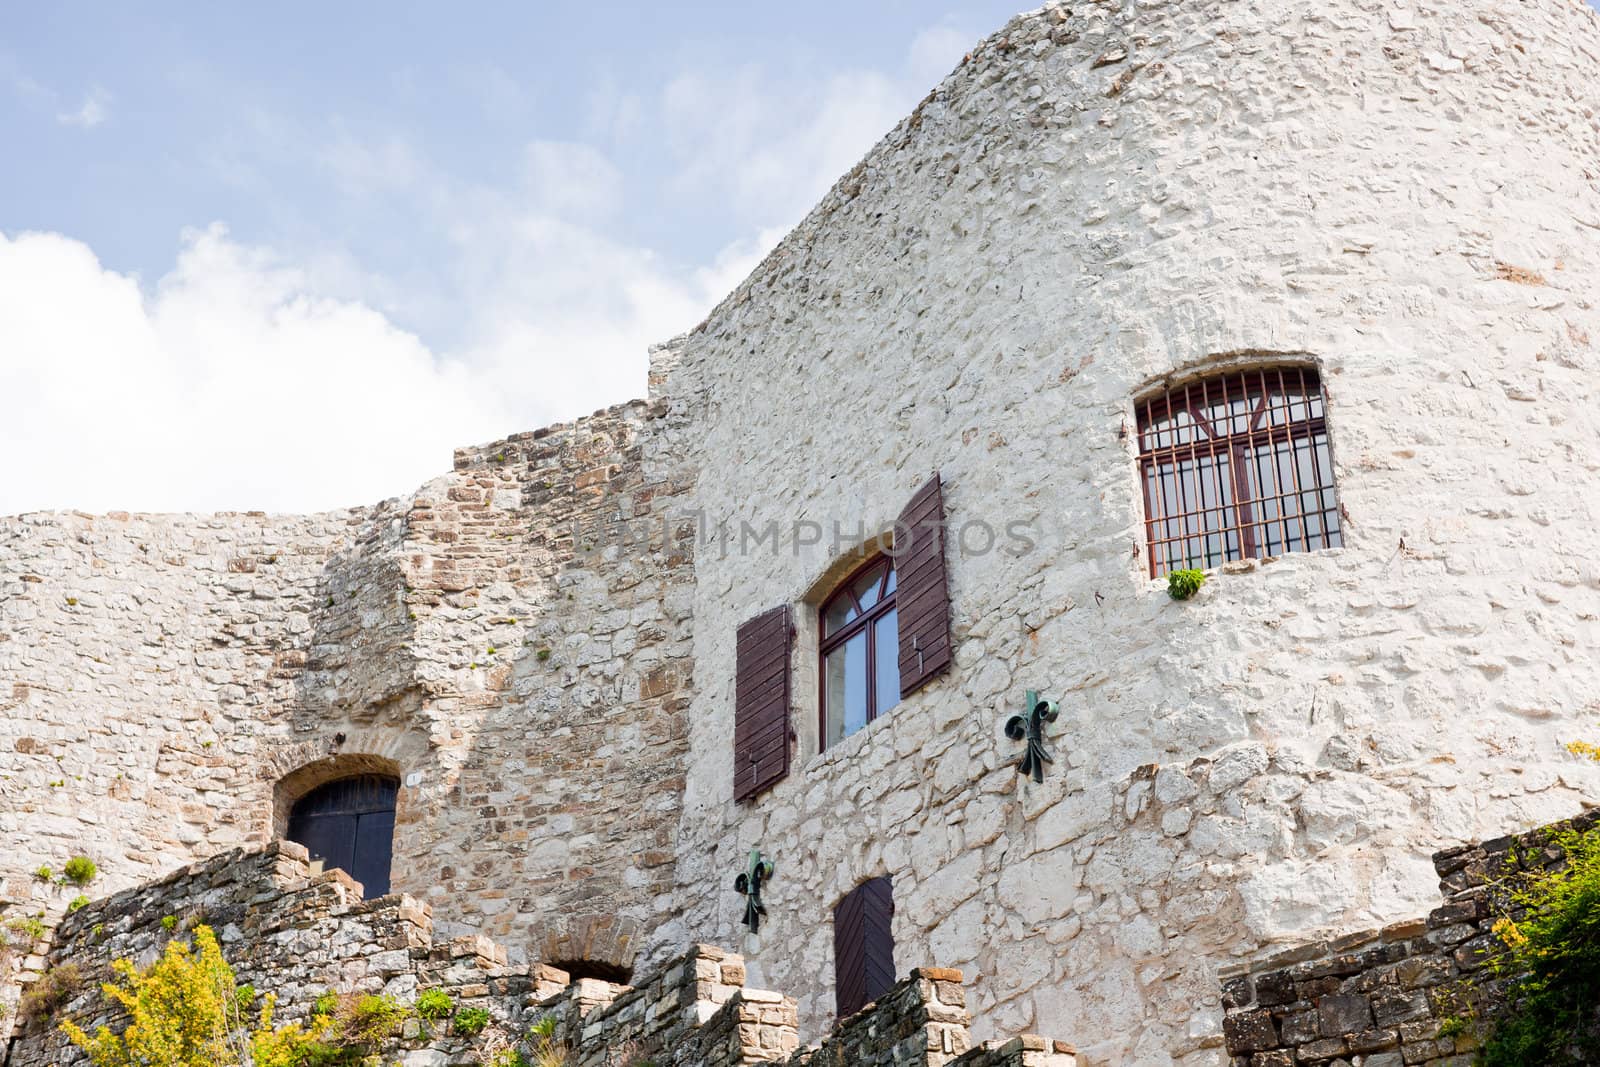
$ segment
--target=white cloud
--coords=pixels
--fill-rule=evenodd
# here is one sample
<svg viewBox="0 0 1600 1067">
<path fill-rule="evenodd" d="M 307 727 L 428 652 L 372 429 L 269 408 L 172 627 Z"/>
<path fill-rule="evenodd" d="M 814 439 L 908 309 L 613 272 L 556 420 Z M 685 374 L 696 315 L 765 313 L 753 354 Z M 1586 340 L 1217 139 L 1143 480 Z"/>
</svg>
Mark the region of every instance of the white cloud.
<svg viewBox="0 0 1600 1067">
<path fill-rule="evenodd" d="M 624 175 L 601 151 L 587 145 L 570 142 L 535 141 L 525 149 L 525 180 L 530 198 L 541 210 L 560 217 L 592 219 L 609 217 L 623 207 Z"/>
<path fill-rule="evenodd" d="M 211 162 L 230 182 L 273 196 L 273 178 L 262 159 L 296 160 L 357 212 L 376 203 L 378 218 L 403 217 L 393 245 L 408 261 L 359 257 L 306 222 L 277 250 L 238 242 L 220 224 L 184 236 L 174 267 L 153 285 L 103 267 L 87 245 L 57 234 L 0 235 L 0 395 L 12 402 L 0 426 L 0 453 L 11 457 L 0 485 L 0 514 L 47 508 L 158 510 L 258 509 L 300 511 L 364 503 L 408 491 L 449 468 L 452 448 L 567 419 L 643 394 L 647 347 L 691 327 L 742 279 L 819 197 L 958 60 L 964 39 L 939 28 L 917 36 L 898 75 L 864 70 L 834 74 L 810 92 L 797 92 L 755 68 L 715 77 L 691 73 L 671 81 L 656 113 L 636 95 L 597 116 L 601 143 L 534 140 L 498 187 L 455 177 L 403 136 L 349 131 L 335 117 L 318 132 L 283 117 L 247 111 L 237 139 L 213 147 Z M 746 233 L 701 265 L 684 264 L 615 236 L 616 223 L 630 207 L 630 182 L 661 183 L 730 216 L 730 230 Z M 647 175 L 624 174 L 602 147 L 646 121 L 657 121 L 675 152 Z"/>
<path fill-rule="evenodd" d="M 103 268 L 85 244 L 56 234 L 0 235 L 0 393 L 9 403 L 0 427 L 0 453 L 9 457 L 0 487 L 0 514 L 51 508 L 106 510 L 308 510 L 364 503 L 408 491 L 449 468 L 452 448 L 567 418 L 644 393 L 646 346 L 692 325 L 764 248 L 732 248 L 711 268 L 679 278 L 639 250 L 604 241 L 588 230 L 533 215 L 515 220 L 503 235 L 476 230 L 498 253 L 475 259 L 482 283 L 470 314 L 475 329 L 459 352 L 439 354 L 365 303 L 318 296 L 307 271 L 287 266 L 271 251 L 240 245 L 219 226 L 186 235 L 174 269 L 147 294 L 135 278 Z"/>
<path fill-rule="evenodd" d="M 799 85 L 758 64 L 731 71 L 687 72 L 670 81 L 663 91 L 661 106 L 665 133 L 679 167 L 671 182 L 684 196 L 698 190 L 722 195 L 741 220 L 763 226 L 795 223 L 957 64 L 976 39 L 953 27 L 941 25 L 923 30 L 912 39 L 898 71 L 848 70 Z"/>
<path fill-rule="evenodd" d="M 7 418 L 0 423 L 0 450 L 9 457 L 0 491 L 0 514 L 43 507 L 147 510 L 213 508 L 301 509 L 362 502 L 412 487 L 418 471 L 447 469 L 450 444 L 473 440 L 507 419 L 496 393 L 460 366 L 434 357 L 419 341 L 364 306 L 316 298 L 304 290 L 301 276 L 213 229 L 189 235 L 174 269 L 147 297 L 134 279 L 102 268 L 86 245 L 52 233 L 0 238 L 0 394 L 8 399 Z"/>
<path fill-rule="evenodd" d="M 56 117 L 61 124 L 79 126 L 87 129 L 100 125 L 108 119 L 111 96 L 103 89 L 96 87 L 89 90 L 76 110 L 58 113 Z"/>
</svg>

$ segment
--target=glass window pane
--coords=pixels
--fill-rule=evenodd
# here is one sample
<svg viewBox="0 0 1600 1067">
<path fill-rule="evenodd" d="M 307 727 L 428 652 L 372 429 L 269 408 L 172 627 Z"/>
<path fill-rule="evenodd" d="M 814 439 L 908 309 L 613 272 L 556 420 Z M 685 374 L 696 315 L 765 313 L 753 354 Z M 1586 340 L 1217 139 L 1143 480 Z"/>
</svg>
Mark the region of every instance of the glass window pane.
<svg viewBox="0 0 1600 1067">
<path fill-rule="evenodd" d="M 901 695 L 898 660 L 899 654 L 897 612 L 892 609 L 873 624 L 875 628 L 874 666 L 876 693 L 876 714 L 881 716 L 898 703 Z"/>
<path fill-rule="evenodd" d="M 863 611 L 868 611 L 878 602 L 879 590 L 883 576 L 883 569 L 881 565 L 872 567 L 852 584 L 852 590 L 857 598 Z"/>
<path fill-rule="evenodd" d="M 858 613 L 848 593 L 844 593 L 830 602 L 824 614 L 823 625 L 824 636 L 831 635 L 837 631 L 845 624 L 857 617 Z"/>
<path fill-rule="evenodd" d="M 827 736 L 828 745 L 838 741 L 862 728 L 866 722 L 867 665 L 866 660 L 867 633 L 863 632 L 853 637 L 842 646 L 828 654 L 825 666 L 826 682 Z"/>
</svg>

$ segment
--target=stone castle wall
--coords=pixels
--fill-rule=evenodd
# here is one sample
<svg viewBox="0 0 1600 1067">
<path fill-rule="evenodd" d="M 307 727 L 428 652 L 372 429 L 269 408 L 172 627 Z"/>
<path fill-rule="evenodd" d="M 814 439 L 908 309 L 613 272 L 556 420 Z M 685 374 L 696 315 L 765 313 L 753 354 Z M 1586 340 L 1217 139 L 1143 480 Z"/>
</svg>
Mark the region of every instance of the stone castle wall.
<svg viewBox="0 0 1600 1067">
<path fill-rule="evenodd" d="M 170 866 L 281 834 L 290 802 L 311 787 L 345 773 L 379 769 L 401 778 L 392 886 L 432 903 L 442 930 L 484 932 L 504 941 L 517 958 L 593 959 L 627 968 L 670 898 L 689 683 L 687 582 L 693 535 L 668 521 L 688 483 L 679 469 L 647 463 L 642 446 L 653 416 L 640 402 L 456 455 L 455 469 L 407 499 L 311 518 L 31 515 L 0 521 L 0 915 L 57 915 L 77 889 L 40 881 L 35 871 L 86 854 L 101 868 L 94 892 L 139 884 Z M 655 538 L 620 549 L 613 530 L 625 518 Z"/>
<path fill-rule="evenodd" d="M 1362 1067 L 1467 1064 L 1502 1006 L 1506 979 L 1492 974 L 1488 965 L 1501 946 L 1492 928 L 1508 907 L 1499 882 L 1513 872 L 1560 866 L 1565 854 L 1552 843 L 1560 832 L 1592 832 L 1600 813 L 1592 811 L 1560 825 L 1443 850 L 1432 858 L 1445 902 L 1422 918 L 1393 923 L 1385 928 L 1302 945 L 1227 975 L 1223 991 L 1227 1045 L 1235 1067 L 1291 1067 L 1355 1057 Z"/>
<path fill-rule="evenodd" d="M 1593 732 L 1597 698 L 1586 662 L 1600 635 L 1597 433 L 1600 132 L 1595 123 L 1600 27 L 1581 3 L 1489 0 L 1115 0 L 1046 6 L 981 44 L 704 323 L 660 354 L 656 396 L 671 406 L 667 444 L 701 472 L 694 500 L 731 538 L 697 552 L 691 756 L 680 843 L 681 900 L 690 938 L 739 945 L 757 981 L 797 996 L 803 1037 L 821 1034 L 833 1014 L 831 908 L 865 878 L 893 875 L 895 952 L 963 969 L 980 1036 L 1032 1030 L 1073 1035 L 1088 1063 L 1215 1064 L 1226 1059 L 1216 967 L 1327 932 L 1377 926 L 1427 908 L 1434 847 L 1567 817 L 1600 793 L 1596 770 L 1561 747 Z M 1295 359 L 1321 368 L 1347 547 L 1222 568 L 1195 601 L 1178 605 L 1147 575 L 1136 459 L 1134 403 L 1172 375 Z M 883 527 L 935 469 L 945 482 L 956 666 L 858 735 L 818 755 L 814 605 L 843 554 L 830 530 Z M 731 800 L 735 630 L 742 621 L 783 602 L 798 605 L 794 772 L 751 804 Z M 1059 756 L 1043 786 L 1020 782 L 1002 724 L 1031 688 L 1062 701 L 1049 741 Z M 777 862 L 760 936 L 743 937 L 732 879 L 754 846 Z M 1030 551 L 1007 551 L 1006 524 L 1021 519 L 1040 531 Z M 797 521 L 830 531 L 818 544 L 796 544 Z M 780 548 L 738 534 L 781 530 Z"/>
<path fill-rule="evenodd" d="M 961 968 L 976 1041 L 1027 1031 L 1073 1035 L 1085 1064 L 1222 1064 L 1227 1056 L 1217 969 L 1340 930 L 1380 926 L 1426 908 L 1433 847 L 1565 818 L 1600 794 L 1600 769 L 1565 752 L 1600 710 L 1584 659 L 1600 637 L 1595 290 L 1600 271 L 1595 15 L 1567 0 L 1102 0 L 1023 15 L 977 48 L 698 329 L 654 352 L 650 400 L 458 454 L 454 470 L 400 501 L 309 518 L 34 515 L 0 520 L 0 918 L 60 914 L 73 892 L 32 873 L 82 853 L 101 865 L 95 892 L 125 888 L 221 849 L 270 841 L 296 795 L 336 775 L 377 768 L 401 778 L 393 887 L 429 907 L 441 938 L 480 930 L 505 945 L 509 961 L 661 963 L 673 943 L 738 944 L 753 983 L 793 994 L 798 1039 L 819 1039 L 833 1024 L 831 908 L 865 878 L 894 875 L 896 958 Z M 1133 429 L 1135 400 L 1191 372 L 1288 360 L 1317 366 L 1325 383 L 1345 548 L 1223 567 L 1194 602 L 1176 604 L 1146 575 Z M 858 736 L 818 754 L 815 604 L 850 559 L 852 532 L 883 527 L 935 469 L 945 483 L 956 665 Z M 780 603 L 799 604 L 792 775 L 750 805 L 731 801 L 735 629 L 741 621 Z M 1021 782 L 1002 725 L 1030 688 L 1062 701 L 1049 777 Z M 778 862 L 761 935 L 744 936 L 732 881 L 753 846 Z M 764 1026 L 762 1000 L 742 994 L 709 1040 Z M 799 545 L 800 521 L 825 533 Z"/>
<path fill-rule="evenodd" d="M 403 893 L 368 901 L 343 871 L 322 871 L 297 844 L 277 842 L 254 851 L 236 850 L 86 906 L 64 919 L 38 963 L 37 980 L 60 991 L 52 1001 L 24 1012 L 0 1054 L 5 1067 L 78 1067 L 87 1061 L 59 1029 L 67 1019 L 87 1030 L 126 1024 L 98 989 L 117 959 L 148 965 L 176 938 L 187 943 L 200 923 L 213 929 L 239 984 L 275 998 L 275 1024 L 303 1021 L 323 994 L 385 996 L 411 1014 L 370 1052 L 401 1067 L 483 1066 L 500 1050 L 527 1046 L 530 1027 L 545 1017 L 556 1022 L 551 1042 L 566 1049 L 570 1067 L 740 1067 L 761 1063 L 803 1067 L 1075 1067 L 1070 1047 L 1029 1035 L 986 1046 L 973 1046 L 959 971 L 917 969 L 814 1048 L 798 1048 L 796 1004 L 791 998 L 747 986 L 743 959 L 712 946 L 693 946 L 633 986 L 573 976 L 546 965 L 510 964 L 505 949 L 482 936 L 437 940 L 429 906 Z M 449 1017 L 421 1020 L 413 1012 L 420 994 L 435 990 L 449 995 L 452 1011 L 482 1009 L 490 1022 L 478 1033 L 462 1034 Z"/>
<path fill-rule="evenodd" d="M 64 919 L 41 967 L 42 982 L 56 982 L 63 993 L 48 1012 L 23 1012 L 17 1020 L 6 1067 L 55 1067 L 88 1062 L 58 1028 L 68 1018 L 90 1032 L 102 1024 L 118 1030 L 123 1022 L 100 992 L 113 960 L 128 959 L 143 967 L 156 959 L 174 937 L 189 940 L 194 926 L 204 923 L 212 928 L 239 983 L 277 997 L 275 1020 L 280 1023 L 306 1019 L 315 1000 L 326 992 L 385 995 L 410 1005 L 422 990 L 438 989 L 450 994 L 456 1007 L 489 1009 L 497 1031 L 517 1033 L 535 1019 L 528 1006 L 550 991 L 529 977 L 528 967 L 508 967 L 505 950 L 478 936 L 435 942 L 430 908 L 405 894 L 365 901 L 359 886 L 341 871 L 313 868 L 303 847 L 280 841 L 252 852 L 237 850 L 175 872 L 156 882 L 117 893 Z M 441 1053 L 436 1061 L 421 1055 L 407 1064 L 477 1062 L 474 1052 L 492 1033 L 472 1042 L 452 1035 L 447 1024 L 425 1039 L 413 1024 L 406 1042 Z M 69 967 L 70 981 L 58 978 Z"/>
</svg>

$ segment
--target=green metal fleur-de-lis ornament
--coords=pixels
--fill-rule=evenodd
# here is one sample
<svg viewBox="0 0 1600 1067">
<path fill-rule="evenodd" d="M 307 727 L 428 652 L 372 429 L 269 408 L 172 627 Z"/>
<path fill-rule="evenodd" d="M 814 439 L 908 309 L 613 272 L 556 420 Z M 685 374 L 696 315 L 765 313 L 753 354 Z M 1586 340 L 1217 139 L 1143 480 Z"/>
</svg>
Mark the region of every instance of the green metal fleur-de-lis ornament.
<svg viewBox="0 0 1600 1067">
<path fill-rule="evenodd" d="M 1043 783 L 1044 764 L 1053 762 L 1053 757 L 1045 747 L 1043 736 L 1043 725 L 1057 721 L 1059 713 L 1057 702 L 1040 699 L 1037 691 L 1029 690 L 1026 694 L 1026 701 L 1029 709 L 1027 713 L 1012 716 L 1005 725 L 1006 736 L 1013 740 L 1026 741 L 1026 749 L 1018 767 L 1018 773 L 1032 777 L 1036 783 Z"/>
<path fill-rule="evenodd" d="M 745 915 L 743 921 L 752 933 L 758 933 L 761 919 L 767 914 L 761 895 L 763 884 L 773 876 L 775 868 L 771 861 L 763 859 L 759 849 L 752 849 L 749 855 L 747 871 L 738 875 L 735 882 L 735 889 L 746 897 Z"/>
</svg>

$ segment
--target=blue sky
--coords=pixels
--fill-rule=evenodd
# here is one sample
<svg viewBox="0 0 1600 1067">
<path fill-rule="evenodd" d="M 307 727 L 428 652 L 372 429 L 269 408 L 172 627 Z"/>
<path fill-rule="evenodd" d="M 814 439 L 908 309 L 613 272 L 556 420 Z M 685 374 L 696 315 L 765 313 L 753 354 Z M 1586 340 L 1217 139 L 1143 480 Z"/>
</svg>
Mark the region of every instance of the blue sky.
<svg viewBox="0 0 1600 1067">
<path fill-rule="evenodd" d="M 451 448 L 563 420 L 643 393 L 646 346 L 693 326 L 860 156 L 954 66 L 965 50 L 1033 0 L 817 0 L 808 4 L 482 3 L 454 8 L 405 2 L 143 5 L 63 1 L 0 7 L 0 351 L 0 515 L 50 507 L 100 510 L 322 509 L 400 495 L 449 468 Z"/>
<path fill-rule="evenodd" d="M 0 126 L 11 162 L 0 170 L 0 395 L 26 398 L 0 425 L 0 513 L 65 506 L 89 510 L 310 509 L 365 502 L 407 491 L 450 466 L 450 448 L 572 417 L 643 393 L 645 345 L 691 327 L 828 188 L 979 40 L 1027 2 L 875 0 L 865 4 L 477 4 L 443 18 L 438 5 L 387 3 L 157 6 L 71 3 L 10 6 L 0 17 Z"/>
</svg>

